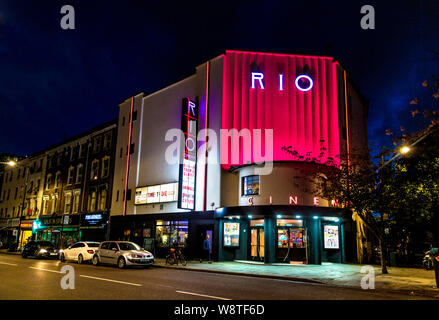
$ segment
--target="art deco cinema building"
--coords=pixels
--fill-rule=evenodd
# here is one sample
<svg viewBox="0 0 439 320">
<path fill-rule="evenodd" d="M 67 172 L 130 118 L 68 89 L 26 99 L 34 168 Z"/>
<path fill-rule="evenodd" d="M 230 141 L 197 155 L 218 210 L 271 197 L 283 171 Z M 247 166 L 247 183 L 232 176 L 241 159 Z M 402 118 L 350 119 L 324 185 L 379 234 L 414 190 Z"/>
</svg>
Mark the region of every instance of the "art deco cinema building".
<svg viewBox="0 0 439 320">
<path fill-rule="evenodd" d="M 340 160 L 348 152 L 367 152 L 367 102 L 352 85 L 340 64 L 330 57 L 234 51 L 227 52 L 198 66 L 194 75 L 149 95 L 139 94 L 120 104 L 117 150 L 111 213 L 111 238 L 135 241 L 156 252 L 158 256 L 164 255 L 173 244 L 182 246 L 190 258 L 202 257 L 202 241 L 210 234 L 214 260 L 255 260 L 269 263 L 278 262 L 319 264 L 326 261 L 343 262 L 353 259 L 355 248 L 355 232 L 350 213 L 339 207 L 336 200 L 322 198 L 315 194 L 313 175 L 329 166 L 340 166 Z M 183 135 L 179 144 L 178 135 L 173 135 L 171 129 L 182 129 Z M 181 161 L 169 161 L 170 154 Z M 270 163 L 272 158 L 272 169 L 266 171 Z"/>
</svg>

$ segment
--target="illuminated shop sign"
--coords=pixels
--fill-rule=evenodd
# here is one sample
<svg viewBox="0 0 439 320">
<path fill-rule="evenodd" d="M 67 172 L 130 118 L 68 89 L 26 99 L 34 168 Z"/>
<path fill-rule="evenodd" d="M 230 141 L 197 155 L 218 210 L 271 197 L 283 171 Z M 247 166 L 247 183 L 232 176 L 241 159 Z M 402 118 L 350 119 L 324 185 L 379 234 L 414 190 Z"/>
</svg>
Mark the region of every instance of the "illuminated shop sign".
<svg viewBox="0 0 439 320">
<path fill-rule="evenodd" d="M 100 220 L 102 219 L 102 215 L 100 214 L 91 214 L 89 215 L 85 215 L 85 220 Z"/>
<path fill-rule="evenodd" d="M 339 233 L 338 226 L 332 225 L 325 225 L 324 228 L 324 248 L 327 249 L 339 249 Z"/>
<path fill-rule="evenodd" d="M 239 247 L 239 238 L 240 230 L 239 225 L 241 224 L 237 223 L 226 222 L 224 223 L 223 242 L 223 246 L 228 247 Z"/>
<path fill-rule="evenodd" d="M 197 160 L 197 139 L 198 105 L 195 101 L 184 97 L 182 105 L 182 130 L 185 138 L 180 166 L 178 188 L 178 208 L 185 209 L 194 210 L 195 208 L 196 158 Z"/>
<path fill-rule="evenodd" d="M 309 91 L 313 86 L 313 81 L 311 77 L 307 75 L 303 74 L 301 74 L 296 77 L 294 82 L 297 89 L 301 91 Z M 251 86 L 252 90 L 257 88 L 256 83 L 258 83 L 258 87 L 261 89 L 265 89 L 264 86 L 263 80 L 264 78 L 264 74 L 260 72 L 252 72 L 251 75 Z M 284 78 L 283 74 L 279 74 L 278 77 L 278 90 L 283 92 L 284 88 Z"/>
<path fill-rule="evenodd" d="M 136 205 L 143 204 L 161 203 L 166 202 L 170 202 L 177 201 L 178 197 L 177 198 L 177 193 L 178 183 L 167 183 L 169 184 L 156 185 L 152 186 L 140 187 L 136 188 L 135 203 Z"/>
</svg>

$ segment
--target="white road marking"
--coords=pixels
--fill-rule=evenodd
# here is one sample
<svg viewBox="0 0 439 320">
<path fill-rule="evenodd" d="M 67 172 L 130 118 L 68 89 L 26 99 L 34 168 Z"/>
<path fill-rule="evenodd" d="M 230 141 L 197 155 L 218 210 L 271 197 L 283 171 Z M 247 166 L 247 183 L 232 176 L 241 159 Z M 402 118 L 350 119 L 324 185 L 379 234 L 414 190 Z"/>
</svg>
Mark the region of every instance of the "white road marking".
<svg viewBox="0 0 439 320">
<path fill-rule="evenodd" d="M 8 263 L 4 262 L 0 262 L 0 264 L 8 265 L 13 266 L 18 266 L 18 264 Z"/>
<path fill-rule="evenodd" d="M 183 291 L 178 291 L 178 290 L 175 292 L 185 294 L 198 296 L 212 298 L 212 299 L 227 300 L 231 300 L 231 299 L 220 297 L 213 296 L 201 294 L 189 292 Z"/>
<path fill-rule="evenodd" d="M 44 271 L 56 273 L 61 273 L 60 271 L 52 270 L 42 268 L 32 267 L 28 267 L 32 269 Z"/>
<path fill-rule="evenodd" d="M 141 284 L 133 283 L 132 283 L 121 281 L 109 279 L 101 278 L 90 276 L 84 275 L 80 275 L 80 277 L 83 277 L 93 279 L 105 281 L 118 283 L 130 285 L 135 286 L 142 286 Z"/>
</svg>

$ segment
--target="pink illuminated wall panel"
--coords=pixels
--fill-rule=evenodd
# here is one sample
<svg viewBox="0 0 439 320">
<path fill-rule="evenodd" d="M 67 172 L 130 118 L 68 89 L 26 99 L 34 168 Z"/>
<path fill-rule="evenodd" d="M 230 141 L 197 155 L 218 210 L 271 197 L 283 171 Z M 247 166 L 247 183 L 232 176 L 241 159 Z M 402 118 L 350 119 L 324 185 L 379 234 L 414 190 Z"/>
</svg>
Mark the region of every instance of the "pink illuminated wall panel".
<svg viewBox="0 0 439 320">
<path fill-rule="evenodd" d="M 294 55 L 261 53 L 233 51 L 226 51 L 224 58 L 222 124 L 222 129 L 269 129 L 273 129 L 273 161 L 306 161 L 338 166 L 340 148 L 337 97 L 336 63 L 331 57 L 321 57 Z M 233 166 L 242 165 L 249 155 L 252 163 L 258 160 L 251 155 L 243 153 L 246 148 L 241 145 L 239 149 L 239 161 L 234 161 L 230 155 L 232 151 L 230 143 L 226 149 L 222 140 L 221 156 L 228 149 L 228 162 L 223 164 L 223 168 L 228 169 Z M 312 80 L 312 87 L 307 91 L 301 91 L 295 84 L 296 78 L 301 75 L 308 75 Z M 306 89 L 311 83 L 302 77 L 299 87 Z M 255 75 L 252 82 L 252 71 Z M 263 79 L 259 80 L 262 73 Z"/>
</svg>

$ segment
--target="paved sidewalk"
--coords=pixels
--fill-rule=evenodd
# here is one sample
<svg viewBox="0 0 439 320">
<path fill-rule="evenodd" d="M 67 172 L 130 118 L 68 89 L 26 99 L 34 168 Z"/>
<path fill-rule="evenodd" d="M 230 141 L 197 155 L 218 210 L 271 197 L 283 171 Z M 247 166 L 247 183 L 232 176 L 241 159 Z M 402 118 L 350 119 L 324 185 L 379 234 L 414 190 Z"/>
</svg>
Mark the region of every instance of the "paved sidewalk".
<svg viewBox="0 0 439 320">
<path fill-rule="evenodd" d="M 5 254 L 17 255 L 21 255 L 21 252 L 9 252 L 8 249 L 0 249 L 0 253 Z"/>
<path fill-rule="evenodd" d="M 361 279 L 366 275 L 360 272 L 363 265 L 351 264 L 324 263 L 321 265 L 307 265 L 297 264 L 293 265 L 283 264 L 265 264 L 246 261 L 222 262 L 213 262 L 209 265 L 207 262 L 199 263 L 199 261 L 189 261 L 186 267 L 180 266 L 172 266 L 166 265 L 164 259 L 156 259 L 155 266 L 159 267 L 174 268 L 197 271 L 233 274 L 280 279 L 319 283 L 336 286 L 343 286 L 361 289 Z M 419 294 L 439 298 L 439 289 L 436 289 L 435 284 L 434 271 L 430 271 L 416 268 L 410 268 L 388 267 L 389 274 L 385 275 L 381 274 L 381 270 L 380 266 L 372 265 L 375 272 L 375 289 L 389 291 L 403 291 L 410 294 Z"/>
</svg>

